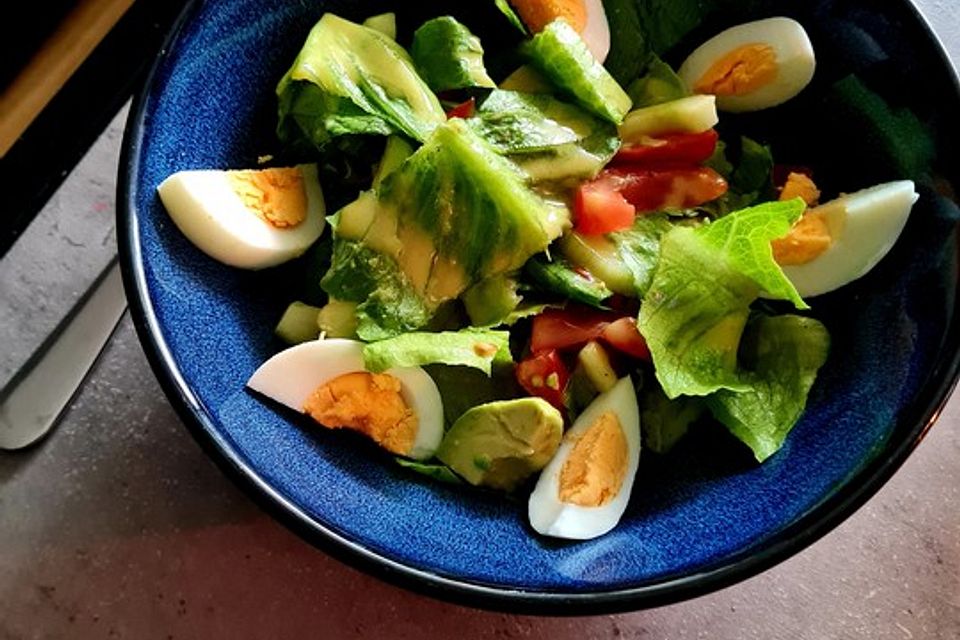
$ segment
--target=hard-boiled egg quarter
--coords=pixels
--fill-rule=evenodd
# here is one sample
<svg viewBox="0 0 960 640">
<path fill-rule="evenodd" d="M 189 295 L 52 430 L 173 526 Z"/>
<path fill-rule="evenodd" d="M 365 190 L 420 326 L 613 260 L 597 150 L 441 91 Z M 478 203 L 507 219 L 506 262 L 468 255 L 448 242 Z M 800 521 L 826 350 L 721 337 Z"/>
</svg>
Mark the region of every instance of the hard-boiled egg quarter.
<svg viewBox="0 0 960 640">
<path fill-rule="evenodd" d="M 362 350 L 364 345 L 358 341 L 342 339 L 327 339 L 302 343 L 276 354 L 261 365 L 246 383 L 249 388 L 299 412 L 307 414 L 328 428 L 347 428 L 364 434 L 392 453 L 416 459 L 427 459 L 435 453 L 443 436 L 444 422 L 442 399 L 433 379 L 420 367 L 398 368 L 375 374 L 365 370 Z"/>
<path fill-rule="evenodd" d="M 811 297 L 832 291 L 865 275 L 889 252 L 899 237 L 918 198 L 913 181 L 905 180 L 886 183 L 846 195 L 807 211 L 804 216 L 820 216 L 829 236 L 829 244 L 825 250 L 802 264 L 781 264 L 784 272 L 802 297 Z"/>
<path fill-rule="evenodd" d="M 216 260 L 235 267 L 258 269 L 277 265 L 301 255 L 320 237 L 325 224 L 325 206 L 315 164 L 291 167 L 250 170 L 197 170 L 176 172 L 157 187 L 160 198 L 175 224 L 194 245 Z"/>
<path fill-rule="evenodd" d="M 610 51 L 610 30 L 602 0 L 509 0 L 531 32 L 537 33 L 554 20 L 560 18 L 564 19 L 578 32 L 593 55 L 602 64 Z"/>
<path fill-rule="evenodd" d="M 716 95 L 719 110 L 734 112 L 756 111 L 781 104 L 795 96 L 807 86 L 814 76 L 816 64 L 813 46 L 803 26 L 791 18 L 777 17 L 742 24 L 728 29 L 715 36 L 693 51 L 679 69 L 678 74 L 694 93 Z"/>
<path fill-rule="evenodd" d="M 557 452 L 541 473 L 529 500 L 528 511 L 531 525 L 539 534 L 568 539 L 590 539 L 602 535 L 615 527 L 625 510 L 630 497 L 639 462 L 641 443 L 639 410 L 635 391 L 629 376 L 621 379 L 609 390 L 596 398 L 577 419 L 565 435 Z"/>
</svg>

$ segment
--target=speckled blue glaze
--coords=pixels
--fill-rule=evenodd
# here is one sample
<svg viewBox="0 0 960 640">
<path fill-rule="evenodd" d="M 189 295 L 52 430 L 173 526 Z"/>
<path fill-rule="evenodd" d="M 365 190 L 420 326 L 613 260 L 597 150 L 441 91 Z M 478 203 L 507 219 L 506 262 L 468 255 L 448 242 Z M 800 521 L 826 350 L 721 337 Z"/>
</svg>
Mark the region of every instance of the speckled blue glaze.
<svg viewBox="0 0 960 640">
<path fill-rule="evenodd" d="M 813 313 L 827 324 L 833 337 L 833 351 L 812 393 L 808 410 L 781 452 L 760 467 L 720 428 L 699 430 L 666 461 L 645 455 L 633 498 L 619 528 L 599 541 L 559 544 L 531 535 L 523 503 L 420 481 L 358 438 L 312 429 L 297 417 L 256 400 L 243 386 L 258 365 L 281 348 L 271 331 L 302 275 L 296 264 L 257 274 L 220 266 L 194 249 L 169 221 L 154 191 L 161 180 L 178 169 L 256 167 L 258 156 L 281 152 L 275 139 L 275 83 L 292 60 L 312 23 L 327 9 L 355 19 L 380 11 L 387 3 L 268 0 L 213 0 L 195 5 L 159 65 L 132 118 L 127 140 L 121 201 L 121 246 L 129 297 L 147 351 L 164 387 L 194 433 L 236 477 L 307 537 L 329 548 L 439 595 L 491 606 L 570 613 L 628 608 L 667 601 L 730 582 L 771 565 L 828 530 L 867 497 L 893 472 L 933 418 L 956 376 L 956 206 L 926 188 L 900 244 L 870 276 L 841 291 L 813 301 Z M 955 136 L 940 114 L 959 112 L 952 77 L 909 7 L 885 3 L 878 14 L 863 2 L 771 2 L 777 12 L 800 16 L 814 37 L 825 74 L 842 65 L 869 74 L 892 61 L 901 74 L 923 67 L 926 90 L 898 93 L 942 139 Z M 944 144 L 939 166 L 958 167 L 952 150 Z M 825 139 L 805 142 L 835 155 Z M 789 118 L 767 125 L 774 138 Z M 854 181 L 871 177 L 872 166 L 861 167 Z M 724 27 L 744 16 L 727 16 Z M 866 185 L 845 183 L 847 191 Z"/>
</svg>

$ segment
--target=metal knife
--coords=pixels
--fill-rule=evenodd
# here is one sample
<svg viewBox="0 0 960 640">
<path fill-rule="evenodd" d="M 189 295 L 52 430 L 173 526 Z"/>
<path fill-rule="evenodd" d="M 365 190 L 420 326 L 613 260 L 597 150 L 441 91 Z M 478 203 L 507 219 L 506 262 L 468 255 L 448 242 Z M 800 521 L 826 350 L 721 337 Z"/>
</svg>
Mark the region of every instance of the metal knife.
<svg viewBox="0 0 960 640">
<path fill-rule="evenodd" d="M 117 257 L 115 255 L 90 287 L 55 329 L 0 392 L 0 449 L 17 450 L 35 443 L 55 426 L 112 335 L 126 309 L 126 304 Z"/>
</svg>

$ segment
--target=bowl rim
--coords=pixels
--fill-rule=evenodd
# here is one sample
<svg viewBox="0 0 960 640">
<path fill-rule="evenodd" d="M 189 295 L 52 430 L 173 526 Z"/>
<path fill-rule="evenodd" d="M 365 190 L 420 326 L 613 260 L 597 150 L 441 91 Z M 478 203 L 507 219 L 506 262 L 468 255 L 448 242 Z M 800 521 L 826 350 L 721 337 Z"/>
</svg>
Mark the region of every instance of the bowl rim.
<svg viewBox="0 0 960 640">
<path fill-rule="evenodd" d="M 214 421 L 184 379 L 166 342 L 148 290 L 142 252 L 135 189 L 144 137 L 144 125 L 159 72 L 174 50 L 186 25 L 196 16 L 203 1 L 189 0 L 172 26 L 135 96 L 128 116 L 122 142 L 117 185 L 117 240 L 123 283 L 136 333 L 156 378 L 175 411 L 202 449 L 239 488 L 266 512 L 309 543 L 346 564 L 399 587 L 455 604 L 517 614 L 574 616 L 619 613 L 661 606 L 705 595 L 755 576 L 791 557 L 833 530 L 862 506 L 894 475 L 935 423 L 960 378 L 960 297 L 956 295 L 946 335 L 926 384 L 893 424 L 893 432 L 905 435 L 886 455 L 877 456 L 846 479 L 839 488 L 775 535 L 693 574 L 661 577 L 632 587 L 568 592 L 556 590 L 522 590 L 452 578 L 400 562 L 362 546 L 322 524 L 271 486 L 215 428 Z M 913 0 L 904 0 L 952 78 L 953 92 L 960 97 L 960 77 L 942 42 Z"/>
</svg>

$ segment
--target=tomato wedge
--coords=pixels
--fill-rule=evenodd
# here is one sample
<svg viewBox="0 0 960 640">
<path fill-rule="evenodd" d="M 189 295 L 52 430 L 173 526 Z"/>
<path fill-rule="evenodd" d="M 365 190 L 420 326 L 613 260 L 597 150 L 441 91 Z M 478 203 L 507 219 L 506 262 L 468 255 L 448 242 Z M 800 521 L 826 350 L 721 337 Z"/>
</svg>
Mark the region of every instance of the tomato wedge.
<svg viewBox="0 0 960 640">
<path fill-rule="evenodd" d="M 623 317 L 606 326 L 601 335 L 601 339 L 615 349 L 632 357 L 646 360 L 650 360 L 650 351 L 644 338 L 639 332 L 635 318 L 631 317 Z"/>
<path fill-rule="evenodd" d="M 448 119 L 459 118 L 465 119 L 473 116 L 475 112 L 476 104 L 475 98 L 472 98 L 451 108 L 446 114 Z"/>
<path fill-rule="evenodd" d="M 517 364 L 515 372 L 518 382 L 530 395 L 544 399 L 559 410 L 564 411 L 564 394 L 569 378 L 569 373 L 556 350 L 552 350 L 533 355 Z"/>
<path fill-rule="evenodd" d="M 719 136 L 714 128 L 700 133 L 678 133 L 661 135 L 650 139 L 648 144 L 625 144 L 614 157 L 613 163 L 618 164 L 624 164 L 663 163 L 668 162 L 681 164 L 698 165 L 710 158 L 716 147 Z"/>
<path fill-rule="evenodd" d="M 566 309 L 548 309 L 534 317 L 532 324 L 530 351 L 535 354 L 544 352 L 578 347 L 601 336 L 608 325 L 615 319 L 610 314 L 578 307 L 570 307 Z"/>
<path fill-rule="evenodd" d="M 638 212 L 650 212 L 668 209 L 683 209 L 697 206 L 716 199 L 725 194 L 728 188 L 726 180 L 715 171 L 707 167 L 695 167 L 670 165 L 654 166 L 620 166 L 605 169 L 594 181 L 604 184 L 621 194 L 625 200 L 635 207 Z"/>
<path fill-rule="evenodd" d="M 574 228 L 580 233 L 587 235 L 595 235 L 609 233 L 631 227 L 635 218 L 635 208 L 611 185 L 602 181 L 593 181 L 581 184 L 576 191 L 573 210 Z"/>
</svg>

